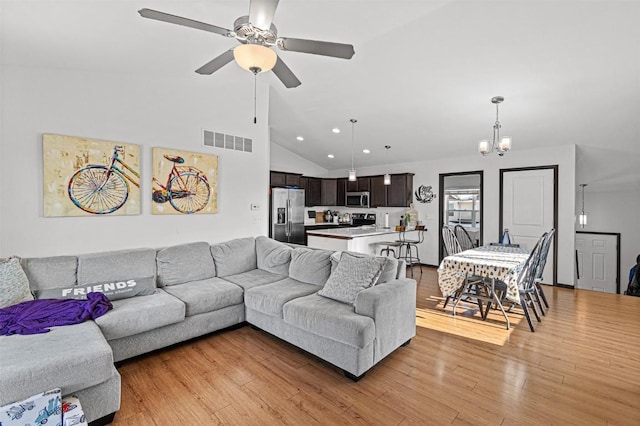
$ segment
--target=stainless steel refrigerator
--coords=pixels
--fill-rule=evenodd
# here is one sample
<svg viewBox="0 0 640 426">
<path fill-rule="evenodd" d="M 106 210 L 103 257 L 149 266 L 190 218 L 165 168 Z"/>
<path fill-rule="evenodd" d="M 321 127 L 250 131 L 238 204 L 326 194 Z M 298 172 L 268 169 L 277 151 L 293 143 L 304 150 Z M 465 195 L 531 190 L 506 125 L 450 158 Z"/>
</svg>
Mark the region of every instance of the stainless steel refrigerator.
<svg viewBox="0 0 640 426">
<path fill-rule="evenodd" d="M 305 189 L 272 188 L 271 203 L 272 231 L 272 236 L 274 240 L 297 244 L 304 244 L 304 219 L 305 197 Z"/>
</svg>

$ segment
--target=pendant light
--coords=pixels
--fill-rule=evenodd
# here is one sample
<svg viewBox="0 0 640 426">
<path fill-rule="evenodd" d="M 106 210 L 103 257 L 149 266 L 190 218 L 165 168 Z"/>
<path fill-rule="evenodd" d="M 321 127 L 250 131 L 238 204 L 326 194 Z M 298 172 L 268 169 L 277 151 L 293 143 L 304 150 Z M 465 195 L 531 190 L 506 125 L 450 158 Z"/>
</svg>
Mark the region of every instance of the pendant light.
<svg viewBox="0 0 640 426">
<path fill-rule="evenodd" d="M 391 148 L 390 145 L 385 145 L 385 149 L 387 150 L 387 163 L 386 172 L 384 176 L 384 185 L 390 185 L 391 183 L 391 177 L 389 173 L 388 174 L 389 166 L 389 161 L 388 150 Z"/>
<path fill-rule="evenodd" d="M 350 181 L 356 181 L 356 171 L 354 167 L 354 150 L 355 128 L 355 123 L 357 123 L 357 120 L 352 118 L 350 121 L 352 125 L 352 137 L 351 158 L 351 169 L 349 170 L 348 179 Z"/>
<path fill-rule="evenodd" d="M 583 229 L 587 224 L 587 214 L 585 213 L 584 204 L 585 199 L 584 192 L 584 187 L 588 186 L 586 184 L 580 184 L 582 195 L 582 208 L 578 218 L 579 224 Z"/>
</svg>

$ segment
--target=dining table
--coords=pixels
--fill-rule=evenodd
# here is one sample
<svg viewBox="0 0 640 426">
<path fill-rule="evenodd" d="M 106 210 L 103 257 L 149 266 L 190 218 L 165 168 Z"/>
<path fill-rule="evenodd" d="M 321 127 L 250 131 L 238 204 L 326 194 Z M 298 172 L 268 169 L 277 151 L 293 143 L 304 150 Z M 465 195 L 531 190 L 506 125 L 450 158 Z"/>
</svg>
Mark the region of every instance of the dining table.
<svg viewBox="0 0 640 426">
<path fill-rule="evenodd" d="M 448 297 L 456 295 L 465 284 L 467 278 L 471 276 L 484 278 L 488 282 L 492 283 L 490 288 L 494 289 L 497 280 L 506 284 L 507 290 L 504 296 L 509 302 L 519 304 L 520 300 L 518 288 L 518 277 L 524 266 L 529 256 L 529 252 L 525 248 L 502 245 L 487 245 L 463 251 L 459 253 L 445 257 L 438 268 L 438 283 L 443 296 Z"/>
</svg>

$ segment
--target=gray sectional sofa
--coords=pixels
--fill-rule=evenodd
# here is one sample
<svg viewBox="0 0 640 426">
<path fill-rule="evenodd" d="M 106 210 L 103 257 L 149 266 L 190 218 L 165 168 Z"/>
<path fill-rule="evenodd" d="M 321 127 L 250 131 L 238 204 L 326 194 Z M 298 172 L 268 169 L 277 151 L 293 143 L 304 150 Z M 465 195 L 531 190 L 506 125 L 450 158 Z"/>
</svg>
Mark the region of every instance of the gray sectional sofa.
<svg viewBox="0 0 640 426">
<path fill-rule="evenodd" d="M 55 327 L 47 334 L 0 336 L 0 406 L 60 386 L 64 395 L 78 394 L 88 421 L 98 424 L 110 423 L 120 404 L 120 376 L 113 363 L 189 339 L 246 322 L 297 346 L 341 368 L 347 377 L 357 380 L 378 362 L 415 335 L 416 281 L 406 278 L 403 263 L 391 258 L 384 260 L 375 285 L 358 292 L 353 304 L 342 303 L 318 294 L 339 264 L 339 257 L 328 251 L 288 246 L 265 237 L 249 237 L 212 245 L 203 241 L 159 249 L 148 248 L 72 256 L 21 259 L 32 290 L 38 290 L 154 276 L 157 287 L 155 294 L 112 301 L 113 310 L 95 320 L 71 326 Z"/>
</svg>

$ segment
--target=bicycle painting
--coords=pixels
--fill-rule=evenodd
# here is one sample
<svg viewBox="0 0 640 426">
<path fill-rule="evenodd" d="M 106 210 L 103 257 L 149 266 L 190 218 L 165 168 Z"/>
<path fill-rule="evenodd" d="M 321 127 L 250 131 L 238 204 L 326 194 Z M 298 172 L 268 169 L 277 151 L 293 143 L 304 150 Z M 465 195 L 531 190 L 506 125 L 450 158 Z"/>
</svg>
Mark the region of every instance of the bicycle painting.
<svg viewBox="0 0 640 426">
<path fill-rule="evenodd" d="M 120 215 L 131 215 L 140 214 L 140 147 L 136 145 L 57 135 L 45 134 L 43 138 L 44 180 L 44 204 L 45 216 Z"/>
<path fill-rule="evenodd" d="M 213 155 L 160 148 L 153 148 L 153 169 L 152 214 L 208 214 L 217 213 L 217 156 Z"/>
</svg>

